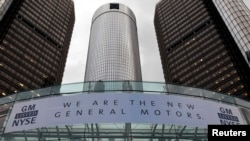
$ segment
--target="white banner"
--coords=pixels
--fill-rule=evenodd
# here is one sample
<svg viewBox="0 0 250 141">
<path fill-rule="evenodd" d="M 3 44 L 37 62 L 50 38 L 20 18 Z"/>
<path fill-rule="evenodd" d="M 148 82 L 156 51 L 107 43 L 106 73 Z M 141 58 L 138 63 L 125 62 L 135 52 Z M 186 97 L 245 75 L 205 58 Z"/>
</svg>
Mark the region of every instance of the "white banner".
<svg viewBox="0 0 250 141">
<path fill-rule="evenodd" d="M 59 125 L 68 125 L 90 123 L 147 123 L 170 124 L 185 125 L 195 127 L 202 127 L 207 128 L 207 124 L 244 124 L 238 108 L 233 106 L 197 98 L 187 97 L 173 95 L 133 93 L 92 93 L 90 94 L 80 94 L 68 96 L 63 96 L 53 97 L 36 100 L 24 101 L 26 102 L 15 103 L 8 121 L 5 132 L 19 131 L 44 127 L 49 127 Z"/>
</svg>

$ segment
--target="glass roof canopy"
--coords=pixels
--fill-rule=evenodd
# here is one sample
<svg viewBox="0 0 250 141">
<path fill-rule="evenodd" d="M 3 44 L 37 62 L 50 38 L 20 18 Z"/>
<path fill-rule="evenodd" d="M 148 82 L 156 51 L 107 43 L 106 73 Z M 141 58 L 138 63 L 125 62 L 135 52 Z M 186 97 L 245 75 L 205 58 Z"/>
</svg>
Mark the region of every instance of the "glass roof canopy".
<svg viewBox="0 0 250 141">
<path fill-rule="evenodd" d="M 10 140 L 31 141 L 29 140 L 36 141 L 50 141 L 58 140 L 84 141 L 88 140 L 90 141 L 94 140 L 109 141 L 137 141 L 144 140 L 142 141 L 160 140 L 158 141 L 165 140 L 174 140 L 178 139 L 183 140 L 181 139 L 190 140 L 207 140 L 207 133 L 206 129 L 194 128 L 189 128 L 185 126 L 165 125 L 166 124 L 161 125 L 155 124 L 132 124 L 126 123 L 128 124 L 90 124 L 69 126 L 67 125 L 58 127 L 50 128 L 43 128 L 39 129 L 13 133 L 9 134 L 4 134 L 2 138 L 4 140 Z"/>
<path fill-rule="evenodd" d="M 100 91 L 99 89 L 95 89 L 96 82 L 86 82 L 82 83 L 78 83 L 59 85 L 28 91 L 17 93 L 0 99 L 0 126 L 1 140 L 5 141 L 55 141 L 59 140 L 72 141 L 174 141 L 178 140 L 189 141 L 207 141 L 207 128 L 202 128 L 185 126 L 181 126 L 173 124 L 129 123 L 103 123 L 99 124 L 93 123 L 86 124 L 68 125 L 38 128 L 37 129 L 8 133 L 4 133 L 6 124 L 13 105 L 16 102 L 49 97 L 53 97 L 61 95 L 72 95 L 81 92 L 84 94 L 89 94 Z M 250 102 L 234 97 L 210 91 L 202 89 L 188 87 L 162 83 L 146 82 L 122 81 L 117 82 L 104 82 L 105 86 L 103 93 L 110 92 L 122 93 L 123 92 L 137 93 L 138 92 L 142 93 L 167 94 L 171 93 L 175 95 L 188 96 L 204 99 L 215 101 L 249 109 L 250 109 Z M 123 87 L 124 83 L 128 83 L 132 86 L 128 89 Z"/>
</svg>

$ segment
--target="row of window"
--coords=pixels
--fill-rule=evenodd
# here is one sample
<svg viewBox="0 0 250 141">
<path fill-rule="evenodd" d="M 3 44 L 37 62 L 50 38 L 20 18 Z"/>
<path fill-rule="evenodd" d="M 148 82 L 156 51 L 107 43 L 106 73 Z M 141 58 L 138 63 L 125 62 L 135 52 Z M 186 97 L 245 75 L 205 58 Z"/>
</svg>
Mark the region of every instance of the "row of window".
<svg viewBox="0 0 250 141">
<path fill-rule="evenodd" d="M 23 16 L 28 15 L 30 16 L 26 19 L 33 19 L 33 22 L 35 21 L 36 24 L 33 23 L 34 27 L 35 26 L 39 27 L 43 32 L 51 35 L 50 38 L 51 38 L 62 45 L 63 44 L 63 40 L 61 40 L 62 35 L 64 37 L 66 36 L 67 26 L 64 25 L 67 24 L 68 26 L 70 15 L 64 16 L 66 15 L 62 15 L 58 17 L 55 19 L 58 14 L 60 13 L 56 13 L 50 14 L 42 12 L 39 8 L 35 8 L 33 4 L 27 3 L 29 5 L 24 5 L 23 9 L 21 10 L 25 12 L 25 14 L 20 14 Z M 65 17 L 69 18 L 66 20 L 60 21 Z"/>
<path fill-rule="evenodd" d="M 63 16 L 67 15 L 69 17 L 71 13 L 74 9 L 74 2 L 73 4 L 72 0 L 68 0 L 60 1 L 51 0 L 45 3 L 43 2 L 45 1 L 40 1 L 34 0 L 36 1 L 32 1 L 39 4 L 37 5 L 42 5 L 44 10 L 49 12 L 52 13 L 56 13 L 57 16 L 58 14 L 58 18 L 59 20 L 61 17 L 62 21 L 64 20 L 62 18 L 66 18 Z"/>
<path fill-rule="evenodd" d="M 68 11 L 65 9 L 58 8 L 58 5 L 53 5 L 53 6 L 48 3 L 42 2 L 34 2 L 30 3 L 29 2 L 25 3 L 29 6 L 26 7 L 32 7 L 31 12 L 39 13 L 41 15 L 37 17 L 43 17 L 43 18 L 47 17 L 51 17 L 51 18 L 47 20 L 52 23 L 57 23 L 53 25 L 55 26 L 59 26 L 56 28 L 59 29 L 64 28 L 64 25 L 66 22 L 67 24 L 70 19 L 71 14 L 66 12 L 70 12 L 74 10 L 72 7 L 69 11 Z M 61 3 L 63 2 L 58 2 Z M 55 20 L 50 20 L 53 19 Z M 54 19 L 55 18 L 57 19 Z"/>
<path fill-rule="evenodd" d="M 178 11 L 178 13 L 174 14 L 168 13 L 170 14 L 166 14 L 163 16 L 162 17 L 160 21 L 160 24 L 165 24 L 164 27 L 170 31 L 174 30 L 172 29 L 180 28 L 178 24 L 179 22 L 179 24 L 187 22 L 190 23 L 190 21 L 191 21 L 197 17 L 197 15 L 201 15 L 201 13 L 204 13 L 205 9 L 199 5 L 193 5 L 195 6 L 191 7 L 188 9 L 185 7 L 184 6 L 182 10 L 185 10 L 185 12 L 183 11 Z M 184 24 L 187 25 L 189 24 Z M 190 19 L 191 18 L 193 19 Z"/>
<path fill-rule="evenodd" d="M 32 79 L 34 78 L 34 75 L 27 75 L 21 71 L 14 70 L 6 65 L 3 65 L 2 69 L 6 69 L 7 73 L 6 73 L 3 71 L 1 72 L 2 76 L 0 76 L 3 80 L 8 80 L 9 84 L 10 85 L 14 86 L 14 87 L 18 86 L 24 88 L 39 88 L 43 82 L 41 81 L 43 80 L 39 79 L 40 82 L 39 83 L 36 79 Z M 5 81 L 6 83 L 7 84 L 8 84 L 7 81 Z M 9 86 L 7 86 L 9 87 L 11 86 Z"/>
<path fill-rule="evenodd" d="M 202 78 L 203 77 L 209 72 L 213 72 L 218 68 L 222 66 L 223 64 L 228 63 L 230 63 L 227 61 L 231 60 L 227 57 L 222 58 L 224 59 L 220 59 L 219 57 L 215 57 L 211 56 L 209 59 L 206 55 L 206 57 L 205 59 L 201 58 L 201 59 L 197 58 L 197 60 L 199 59 L 200 61 L 198 64 L 197 62 L 193 63 L 192 61 L 186 61 L 187 65 L 182 68 L 177 69 L 173 69 L 174 74 L 173 74 L 174 76 L 179 78 L 183 80 L 183 82 L 184 82 L 188 81 L 184 79 L 189 79 L 194 77 L 193 75 L 198 78 Z M 193 65 L 188 65 L 191 64 Z M 206 61 L 203 61 L 204 60 Z"/>
<path fill-rule="evenodd" d="M 190 9 L 197 4 L 198 6 L 201 1 L 197 0 L 199 1 L 194 0 L 188 1 L 178 1 L 166 0 L 164 1 L 160 2 L 164 4 L 160 5 L 158 5 L 157 8 L 158 11 L 159 9 L 159 13 L 164 15 L 168 15 L 172 14 L 175 15 L 179 13 L 180 13 L 179 11 L 181 11 L 182 14 L 183 13 L 187 12 L 184 10 L 189 9 Z"/>
<path fill-rule="evenodd" d="M 39 35 L 35 30 L 31 28 L 24 25 L 21 21 L 16 21 L 15 19 L 14 24 L 10 25 L 17 31 L 18 31 L 23 34 L 26 38 L 28 40 L 33 44 L 35 44 L 36 48 L 32 48 L 35 50 L 42 49 L 44 50 L 41 52 L 45 52 L 45 53 L 50 55 L 52 57 L 56 57 L 61 55 L 60 50 L 55 46 L 47 41 L 48 40 L 41 36 L 39 36 Z M 46 46 L 46 48 L 43 47 Z M 13 34 L 15 34 L 14 32 Z M 31 37 L 33 38 L 30 38 Z"/>
<path fill-rule="evenodd" d="M 47 23 L 38 19 L 34 18 L 30 13 L 26 12 L 24 12 L 26 13 L 22 12 L 27 10 L 20 11 L 22 10 L 19 11 L 19 16 L 20 16 L 22 21 L 26 21 L 25 23 L 29 22 L 31 23 L 26 25 L 28 25 L 32 28 L 34 28 L 34 26 L 37 30 L 38 29 L 42 32 L 44 33 L 42 34 L 43 36 L 48 36 L 54 40 L 58 44 L 62 45 L 63 43 L 59 41 L 61 36 L 62 35 L 57 34 L 54 30 L 48 29 L 45 27 L 49 27 L 47 26 L 51 24 L 48 22 Z M 47 35 L 44 35 L 43 35 L 43 34 L 47 33 L 45 34 Z M 59 33 L 59 28 L 58 31 Z M 65 33 L 64 34 L 65 36 Z"/>
<path fill-rule="evenodd" d="M 183 44 L 179 47 L 175 49 L 170 53 L 169 52 L 170 56 L 169 60 L 170 64 L 182 62 L 190 58 L 192 58 L 194 53 L 196 54 L 206 52 L 209 50 L 211 50 L 211 48 L 220 44 L 221 43 L 220 41 L 216 42 L 214 42 L 217 38 L 218 40 L 218 34 L 216 37 L 215 31 L 212 32 L 207 34 L 207 36 L 203 36 L 198 34 L 197 38 L 194 38 L 190 41 L 185 44 Z M 207 33 L 205 30 L 203 33 Z M 178 60 L 177 62 L 175 61 Z"/>
<path fill-rule="evenodd" d="M 40 60 L 38 61 L 45 66 L 46 66 L 52 69 L 55 68 L 58 64 L 58 62 L 55 62 L 60 60 L 56 60 L 52 59 L 55 55 L 49 50 L 48 49 L 43 47 L 39 48 L 38 47 L 40 46 L 36 46 L 36 48 L 32 43 L 27 33 L 17 28 L 15 29 L 13 23 L 13 30 L 9 30 L 10 38 L 8 38 L 17 44 L 12 46 L 19 46 L 24 48 L 21 50 L 25 50 L 31 53 L 31 54 L 27 56 L 32 56 L 32 58 L 34 58 L 35 55 L 37 59 L 35 60 Z M 31 52 L 31 50 L 36 50 L 36 52 Z M 36 41 L 35 42 L 36 44 L 40 44 Z M 14 31 L 14 30 L 18 30 L 19 31 Z M 26 47 L 24 46 L 25 44 L 26 46 Z M 27 47 L 28 45 L 28 49 Z M 50 72 L 49 70 L 48 72 Z M 20 34 L 17 34 L 18 33 Z M 23 36 L 20 36 L 21 35 Z M 51 56 L 48 56 L 49 55 Z"/>
<path fill-rule="evenodd" d="M 196 28 L 199 24 L 196 23 L 199 23 L 201 19 L 206 20 L 210 19 L 208 18 L 209 17 L 205 18 L 206 17 L 206 13 L 203 14 L 203 15 L 196 19 L 191 22 L 185 22 L 180 25 L 179 24 L 180 29 L 176 29 L 167 33 L 167 34 L 164 38 L 168 39 L 169 40 L 173 43 L 177 42 L 178 41 L 183 39 L 183 36 L 187 35 L 187 33 L 193 33 Z M 170 46 L 173 44 L 169 44 Z M 187 25 L 184 25 L 185 24 Z"/>
<path fill-rule="evenodd" d="M 58 65 L 54 65 L 50 63 L 45 59 L 47 58 L 42 58 L 41 55 L 42 53 L 31 51 L 33 50 L 29 50 L 31 49 L 26 47 L 31 45 L 27 44 L 24 47 L 23 43 L 16 40 L 13 40 L 13 38 L 6 36 L 8 40 L 9 40 L 13 43 L 11 44 L 6 41 L 5 40 L 5 44 L 6 44 L 11 48 L 12 52 L 15 52 L 15 55 L 19 56 L 23 56 L 24 59 L 27 59 L 25 60 L 33 65 L 34 65 L 40 69 L 45 72 L 50 72 L 57 69 L 56 66 Z M 53 62 L 53 63 L 57 64 L 54 62 Z"/>
<path fill-rule="evenodd" d="M 2 56 L 3 58 L 3 60 L 7 65 L 8 63 L 10 68 L 11 66 L 14 70 L 14 68 L 19 69 L 28 74 L 25 75 L 29 75 L 31 76 L 32 74 L 36 74 L 34 78 L 34 80 L 40 81 L 39 80 L 39 78 L 43 78 L 41 77 L 45 76 L 45 72 L 41 71 L 45 68 L 43 67 L 42 67 L 39 69 L 35 66 L 29 62 L 30 61 L 25 59 L 27 58 L 20 58 L 20 55 L 17 56 L 17 55 L 12 52 L 14 51 L 10 51 L 6 49 L 5 49 L 4 53 L 6 53 Z"/>
<path fill-rule="evenodd" d="M 32 87 L 39 86 L 37 85 L 41 84 L 41 78 L 43 78 L 43 77 L 38 75 L 35 70 L 37 70 L 33 68 L 24 63 L 26 61 L 21 61 L 17 62 L 16 58 L 15 61 L 9 59 L 4 56 L 4 60 L 2 60 L 6 63 L 3 63 L 1 67 L 3 71 L 4 69 L 11 75 L 9 76 L 8 77 L 7 73 L 5 77 L 7 77 L 8 81 L 18 80 L 25 83 L 30 85 Z M 24 66 L 20 66 L 21 63 Z M 6 65 L 7 64 L 9 65 Z"/>
</svg>

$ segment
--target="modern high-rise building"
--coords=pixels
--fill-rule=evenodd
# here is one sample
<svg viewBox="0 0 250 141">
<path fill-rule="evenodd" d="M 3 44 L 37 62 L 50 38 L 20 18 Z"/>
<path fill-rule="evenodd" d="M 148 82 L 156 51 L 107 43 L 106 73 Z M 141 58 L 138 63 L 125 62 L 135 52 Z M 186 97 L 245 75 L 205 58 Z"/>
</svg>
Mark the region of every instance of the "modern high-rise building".
<svg viewBox="0 0 250 141">
<path fill-rule="evenodd" d="M 87 61 L 84 81 L 96 81 L 101 80 L 105 81 L 126 80 L 142 81 L 139 50 L 137 32 L 136 19 L 132 11 L 126 6 L 122 4 L 116 3 L 109 3 L 104 5 L 97 9 L 97 11 L 93 14 L 89 45 Z"/>
<path fill-rule="evenodd" d="M 245 125 L 250 124 L 250 108 L 249 101 L 239 98 L 204 89 L 177 85 L 161 82 L 137 82 L 141 79 L 140 70 L 139 56 L 133 56 L 134 54 L 139 55 L 135 19 L 131 11 L 126 6 L 115 3 L 103 5 L 97 12 L 93 19 L 88 58 L 88 64 L 87 81 L 77 83 L 56 85 L 20 92 L 4 97 L 0 97 L 0 140 L 3 141 L 109 141 L 207 141 L 214 137 L 218 136 L 217 131 L 223 128 L 222 130 L 232 130 L 236 131 L 240 128 L 242 134 L 238 134 L 241 140 L 248 140 L 249 136 L 244 136 L 247 130 Z M 226 129 L 221 126 L 218 130 L 214 130 L 219 125 L 227 125 L 229 124 L 235 127 L 230 126 Z M 99 83 L 98 80 L 104 80 Z M 194 0 L 187 0 L 191 2 Z M 123 81 L 126 79 L 130 81 Z"/>
<path fill-rule="evenodd" d="M 250 99 L 250 50 L 250 12 L 249 10 L 242 0 L 188 0 L 174 0 L 162 0 L 157 4 L 155 12 L 155 17 L 154 21 L 160 53 L 165 80 L 167 82 L 188 85 L 188 86 L 199 87 L 211 90 L 218 92 L 243 98 Z"/>
<path fill-rule="evenodd" d="M 3 96 L 25 90 L 35 89 L 50 85 L 60 84 L 62 80 L 65 65 L 73 28 L 75 19 L 74 8 L 74 4 L 72 0 L 64 0 L 62 1 L 56 0 L 0 0 L 0 94 Z"/>
</svg>

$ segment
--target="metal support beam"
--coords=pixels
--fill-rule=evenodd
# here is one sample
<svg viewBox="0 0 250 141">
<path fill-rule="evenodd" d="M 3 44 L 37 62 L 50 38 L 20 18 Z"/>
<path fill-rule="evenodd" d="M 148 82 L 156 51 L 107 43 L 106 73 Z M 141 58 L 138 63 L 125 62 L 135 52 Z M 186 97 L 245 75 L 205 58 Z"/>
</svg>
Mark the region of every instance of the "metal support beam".
<svg viewBox="0 0 250 141">
<path fill-rule="evenodd" d="M 165 124 L 163 124 L 162 127 L 162 131 L 161 136 L 163 137 L 164 136 Z"/>
<path fill-rule="evenodd" d="M 173 127 L 173 124 L 172 124 L 169 130 L 169 134 L 170 133 Z"/>
<path fill-rule="evenodd" d="M 25 130 L 23 132 L 25 140 L 26 141 L 28 141 L 27 138 Z"/>
<path fill-rule="evenodd" d="M 193 140 L 195 141 L 197 136 L 198 127 L 196 127 L 195 130 Z"/>
<path fill-rule="evenodd" d="M 100 137 L 99 127 L 97 123 L 95 123 L 96 131 L 96 138 L 97 136 L 98 140 L 102 140 L 98 137 Z"/>
<path fill-rule="evenodd" d="M 187 126 L 185 125 L 179 134 L 180 138 L 181 136 L 183 133 L 183 132 Z"/>
<path fill-rule="evenodd" d="M 92 122 L 91 125 L 91 129 L 92 141 L 94 141 L 94 136 L 95 138 L 94 133 L 94 126 Z"/>
<path fill-rule="evenodd" d="M 152 131 L 152 135 L 150 136 L 154 137 L 155 136 L 155 132 L 158 124 L 155 124 L 153 130 Z M 151 139 L 150 139 L 151 141 L 153 140 Z"/>
<path fill-rule="evenodd" d="M 67 129 L 69 138 L 71 139 L 72 138 L 72 134 L 70 129 L 69 129 L 68 125 L 65 125 L 66 129 Z"/>
<path fill-rule="evenodd" d="M 44 141 L 43 137 L 43 133 L 37 128 L 38 133 L 37 131 L 38 135 L 38 140 L 40 141 Z"/>
<path fill-rule="evenodd" d="M 125 123 L 125 134 L 124 132 L 125 137 L 125 141 L 131 141 L 131 134 L 130 136 L 131 130 L 131 123 Z"/>
<path fill-rule="evenodd" d="M 59 141 L 60 141 L 60 135 L 59 130 L 57 125 L 56 128 L 56 133 Z"/>
</svg>

